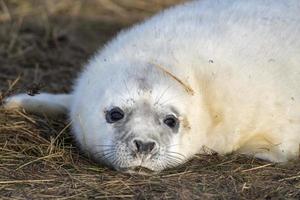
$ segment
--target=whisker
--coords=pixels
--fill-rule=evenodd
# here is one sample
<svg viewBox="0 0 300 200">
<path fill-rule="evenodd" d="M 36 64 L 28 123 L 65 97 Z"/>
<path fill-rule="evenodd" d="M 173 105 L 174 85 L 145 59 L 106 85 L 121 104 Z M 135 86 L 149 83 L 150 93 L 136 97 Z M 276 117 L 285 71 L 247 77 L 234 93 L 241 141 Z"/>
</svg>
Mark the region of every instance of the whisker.
<svg viewBox="0 0 300 200">
<path fill-rule="evenodd" d="M 173 159 L 168 159 L 166 163 L 166 168 L 168 168 L 176 166 L 180 164 L 180 162 L 172 160 Z"/>
<path fill-rule="evenodd" d="M 96 145 L 94 146 L 101 147 L 114 147 L 116 145 Z"/>
<path fill-rule="evenodd" d="M 108 149 L 103 149 L 102 151 L 94 153 L 96 154 L 94 155 L 103 154 L 106 152 L 115 151 L 115 150 L 110 148 Z"/>
<path fill-rule="evenodd" d="M 167 158 L 171 159 L 173 161 L 181 162 L 184 160 L 180 158 L 175 156 L 167 155 Z"/>
<path fill-rule="evenodd" d="M 100 161 L 105 161 L 110 158 L 110 156 L 114 155 L 115 154 L 110 154 L 108 155 L 104 155 L 106 156 L 101 155 L 96 157 L 96 158 L 102 160 Z"/>
<path fill-rule="evenodd" d="M 158 98 L 156 98 L 154 105 L 157 105 L 162 98 L 166 93 L 172 86 L 170 84 L 160 95 Z"/>
<path fill-rule="evenodd" d="M 120 91 L 113 88 L 112 89 L 116 95 L 122 102 L 126 103 L 127 102 L 125 96 L 124 98 L 124 93 L 123 95 Z"/>
<path fill-rule="evenodd" d="M 166 148 L 169 148 L 175 146 L 180 145 L 180 143 L 176 144 L 174 144 L 166 146 Z"/>
<path fill-rule="evenodd" d="M 184 158 L 185 159 L 187 157 L 182 154 L 177 152 L 167 151 L 166 152 L 167 154 L 171 153 L 169 154 L 175 154 L 180 156 Z"/>
<path fill-rule="evenodd" d="M 186 96 L 183 94 L 181 95 L 177 95 L 165 100 L 166 101 L 161 102 L 160 105 L 166 105 L 164 104 L 171 102 L 177 101 L 181 100 L 177 98 L 179 97 Z"/>
<path fill-rule="evenodd" d="M 128 94 L 128 96 L 132 96 L 130 94 L 130 90 L 129 89 L 126 81 L 124 80 L 126 79 L 123 79 L 123 83 Z"/>
<path fill-rule="evenodd" d="M 166 159 L 167 166 L 170 167 L 176 166 L 181 164 L 182 162 L 182 160 L 177 160 L 173 158 L 169 157 L 170 158 Z"/>
<path fill-rule="evenodd" d="M 115 154 L 113 153 L 109 154 L 107 154 L 102 158 L 106 158 L 104 159 L 109 160 L 115 156 Z"/>
<path fill-rule="evenodd" d="M 166 157 L 169 162 L 171 161 L 173 162 L 171 162 L 173 166 L 175 163 L 175 165 L 179 165 L 180 164 L 186 160 L 185 157 L 179 154 L 177 154 L 183 157 L 181 157 L 175 156 L 171 154 L 166 154 Z"/>
</svg>

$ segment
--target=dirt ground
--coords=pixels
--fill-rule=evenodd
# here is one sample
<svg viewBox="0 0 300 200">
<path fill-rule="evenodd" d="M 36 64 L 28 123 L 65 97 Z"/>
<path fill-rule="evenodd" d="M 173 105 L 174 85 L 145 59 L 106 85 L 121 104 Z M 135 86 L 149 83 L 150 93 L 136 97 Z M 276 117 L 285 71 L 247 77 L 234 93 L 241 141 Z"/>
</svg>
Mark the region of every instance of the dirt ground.
<svg viewBox="0 0 300 200">
<path fill-rule="evenodd" d="M 165 171 L 160 174 L 138 175 L 123 174 L 100 166 L 81 155 L 70 136 L 69 124 L 65 117 L 50 119 L 45 116 L 37 116 L 19 111 L 9 112 L 0 108 L 0 199 L 118 199 L 122 198 L 137 199 L 300 199 L 300 161 L 291 162 L 286 165 L 273 164 L 238 155 L 221 156 L 216 154 L 201 156 L 197 156 L 183 166 Z M 119 31 L 155 13 L 159 10 L 184 0 L 66 0 L 0 0 L 0 102 L 7 95 L 21 92 L 34 93 L 39 91 L 60 92 L 68 92 L 73 81 L 86 61 L 88 57 Z"/>
</svg>

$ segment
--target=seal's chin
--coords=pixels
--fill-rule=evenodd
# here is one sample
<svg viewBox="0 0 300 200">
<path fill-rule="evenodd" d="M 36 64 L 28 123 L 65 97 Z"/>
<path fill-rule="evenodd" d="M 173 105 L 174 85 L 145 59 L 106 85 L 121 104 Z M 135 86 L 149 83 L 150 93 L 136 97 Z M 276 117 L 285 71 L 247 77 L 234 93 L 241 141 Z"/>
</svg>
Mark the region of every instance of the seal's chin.
<svg viewBox="0 0 300 200">
<path fill-rule="evenodd" d="M 123 173 L 138 174 L 154 174 L 160 172 L 160 171 L 149 166 L 143 165 L 139 165 L 137 166 L 131 166 L 123 168 L 117 168 L 117 170 L 123 172 Z"/>
<path fill-rule="evenodd" d="M 153 165 L 148 162 L 133 162 L 127 166 L 117 166 L 113 167 L 118 171 L 121 171 L 127 173 L 133 173 L 144 174 L 155 173 L 157 170 L 157 168 L 154 168 Z M 139 163 L 141 164 L 136 164 Z"/>
<path fill-rule="evenodd" d="M 158 173 L 158 172 L 151 169 L 140 166 L 134 166 L 136 167 L 132 167 L 120 169 L 118 170 L 124 173 L 135 174 L 145 175 L 146 174 L 151 174 Z"/>
</svg>

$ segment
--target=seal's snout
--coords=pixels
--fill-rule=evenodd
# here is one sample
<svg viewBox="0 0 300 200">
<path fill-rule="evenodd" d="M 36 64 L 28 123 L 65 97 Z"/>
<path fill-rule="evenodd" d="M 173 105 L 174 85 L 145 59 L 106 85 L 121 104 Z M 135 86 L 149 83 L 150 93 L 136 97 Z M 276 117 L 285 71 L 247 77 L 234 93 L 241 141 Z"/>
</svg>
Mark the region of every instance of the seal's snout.
<svg viewBox="0 0 300 200">
<path fill-rule="evenodd" d="M 150 140 L 145 140 L 135 139 L 131 142 L 133 143 L 134 151 L 135 153 L 144 154 L 155 154 L 158 150 L 158 146 L 157 142 Z"/>
</svg>

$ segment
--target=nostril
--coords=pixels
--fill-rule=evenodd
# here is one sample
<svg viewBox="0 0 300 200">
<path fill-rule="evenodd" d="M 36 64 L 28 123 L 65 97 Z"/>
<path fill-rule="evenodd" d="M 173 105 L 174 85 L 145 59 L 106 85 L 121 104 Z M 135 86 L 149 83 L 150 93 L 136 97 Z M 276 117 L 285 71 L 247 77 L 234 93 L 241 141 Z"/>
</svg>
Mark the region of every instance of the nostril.
<svg viewBox="0 0 300 200">
<path fill-rule="evenodd" d="M 139 153 L 148 153 L 152 152 L 156 145 L 156 143 L 154 142 L 145 142 L 138 140 L 134 140 L 133 142 L 136 148 L 136 151 Z"/>
<path fill-rule="evenodd" d="M 142 143 L 140 140 L 134 140 L 134 142 L 137 152 L 140 152 L 142 149 L 143 144 Z"/>
<path fill-rule="evenodd" d="M 155 142 L 148 142 L 147 145 L 150 152 L 154 149 L 155 145 Z"/>
</svg>

